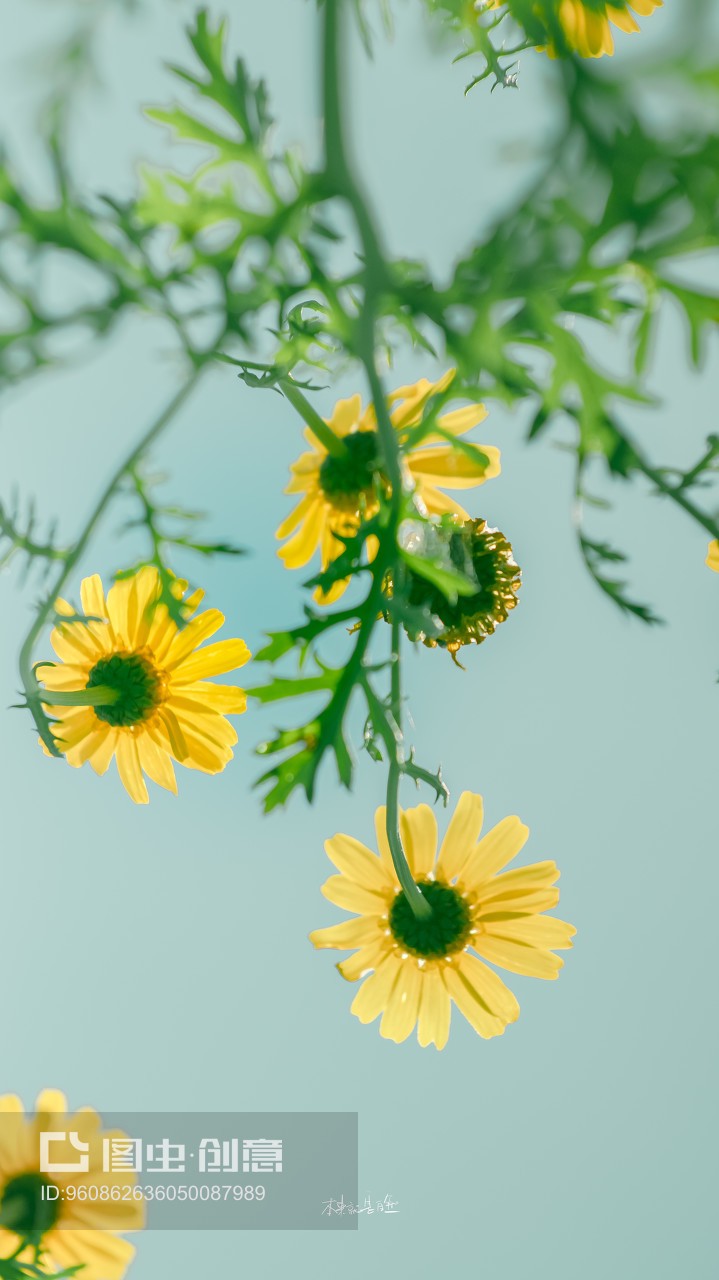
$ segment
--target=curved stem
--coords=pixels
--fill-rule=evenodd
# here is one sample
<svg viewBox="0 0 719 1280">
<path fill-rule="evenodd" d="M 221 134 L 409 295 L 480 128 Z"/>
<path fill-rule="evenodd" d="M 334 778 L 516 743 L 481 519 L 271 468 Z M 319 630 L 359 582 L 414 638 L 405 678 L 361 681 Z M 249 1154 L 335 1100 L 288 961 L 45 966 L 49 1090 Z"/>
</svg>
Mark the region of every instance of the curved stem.
<svg viewBox="0 0 719 1280">
<path fill-rule="evenodd" d="M 317 412 L 293 381 L 288 377 L 280 379 L 278 385 L 283 393 L 323 445 L 332 456 L 341 457 L 345 455 L 346 449 L 341 439 L 335 435 L 331 428 Z"/>
<path fill-rule="evenodd" d="M 169 424 L 194 388 L 202 372 L 201 366 L 196 368 L 115 471 L 95 504 L 76 542 L 66 556 L 60 571 L 43 601 L 21 648 L 19 659 L 19 669 L 26 700 L 42 740 L 53 755 L 61 755 L 54 740 L 49 720 L 43 709 L 44 693 L 37 681 L 33 665 L 33 650 L 54 610 L 54 604 L 84 552 L 106 508 L 124 477 L 131 472 L 143 455 Z"/>
</svg>

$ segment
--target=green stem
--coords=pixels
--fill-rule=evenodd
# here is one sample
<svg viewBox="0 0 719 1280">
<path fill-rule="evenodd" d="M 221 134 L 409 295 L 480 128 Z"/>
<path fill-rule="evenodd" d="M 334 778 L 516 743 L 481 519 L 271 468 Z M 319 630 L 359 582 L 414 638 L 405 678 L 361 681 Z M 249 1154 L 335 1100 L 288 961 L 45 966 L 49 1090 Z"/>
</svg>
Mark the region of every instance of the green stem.
<svg viewBox="0 0 719 1280">
<path fill-rule="evenodd" d="M 163 432 L 193 390 L 202 372 L 201 366 L 196 368 L 115 471 L 92 510 L 77 540 L 65 558 L 61 569 L 38 611 L 22 646 L 19 658 L 19 669 L 26 700 L 42 740 L 53 755 L 60 755 L 52 734 L 50 723 L 43 709 L 42 703 L 48 700 L 35 675 L 33 661 L 34 648 L 54 610 L 55 602 L 84 552 L 101 518 L 122 480 L 136 465 L 147 450 Z"/>
<path fill-rule="evenodd" d="M 399 787 L 404 765 L 404 741 L 402 731 L 401 702 L 401 638 L 399 622 L 392 620 L 391 710 L 396 729 L 394 753 L 390 756 L 387 789 L 386 827 L 393 863 L 400 885 L 417 919 L 428 918 L 433 911 L 414 880 L 402 845 L 399 821 Z"/>
<path fill-rule="evenodd" d="M 43 690 L 42 697 L 44 704 L 55 706 L 77 706 L 81 707 L 100 706 L 111 706 L 118 701 L 119 691 L 108 686 L 93 686 L 95 687 L 72 691 L 61 691 Z"/>
<path fill-rule="evenodd" d="M 331 428 L 317 412 L 292 380 L 288 377 L 280 379 L 278 384 L 283 393 L 330 454 L 335 457 L 343 457 L 346 452 L 345 447 L 341 439 L 335 435 Z"/>
<path fill-rule="evenodd" d="M 343 198 L 351 208 L 362 245 L 364 261 L 363 281 L 364 289 L 363 305 L 356 326 L 356 349 L 365 370 L 375 410 L 385 469 L 391 488 L 390 517 L 383 535 L 387 547 L 394 552 L 402 507 L 403 474 L 398 438 L 387 409 L 385 393 L 375 363 L 375 331 L 380 297 L 392 286 L 370 207 L 351 168 L 343 118 L 341 88 L 347 81 L 342 56 L 342 0 L 325 0 L 323 23 L 323 101 L 325 128 L 325 171 L 321 178 L 327 194 Z M 404 761 L 404 741 L 401 728 L 401 688 L 399 627 L 393 622 L 392 710 L 397 730 L 394 746 L 390 753 L 387 793 L 387 835 L 398 880 L 417 917 L 425 917 L 432 912 L 413 878 L 402 845 L 399 823 L 399 787 Z M 375 566 L 373 589 L 381 599 L 384 573 Z"/>
<path fill-rule="evenodd" d="M 615 430 L 620 438 L 632 452 L 636 467 L 647 479 L 651 481 L 662 495 L 672 500 L 685 511 L 688 515 L 708 532 L 713 539 L 719 539 L 719 522 L 700 509 L 685 493 L 689 478 L 694 481 L 703 463 L 689 472 L 679 485 L 673 485 L 666 478 L 661 469 L 654 467 L 643 455 L 628 436 L 615 425 Z"/>
</svg>

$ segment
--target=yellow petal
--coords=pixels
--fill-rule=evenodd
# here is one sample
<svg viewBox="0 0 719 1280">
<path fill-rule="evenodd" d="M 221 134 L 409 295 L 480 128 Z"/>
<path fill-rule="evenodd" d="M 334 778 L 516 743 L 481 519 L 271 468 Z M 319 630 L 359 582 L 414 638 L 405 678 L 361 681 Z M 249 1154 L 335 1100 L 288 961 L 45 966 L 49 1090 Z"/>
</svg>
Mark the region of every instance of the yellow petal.
<svg viewBox="0 0 719 1280">
<path fill-rule="evenodd" d="M 149 802 L 149 797 L 141 770 L 136 742 L 133 736 L 127 732 L 119 735 L 116 751 L 116 758 L 119 775 L 123 784 L 131 799 L 138 804 L 145 804 Z"/>
<path fill-rule="evenodd" d="M 166 706 L 173 711 L 185 737 L 193 734 L 214 745 L 226 749 L 234 746 L 238 740 L 237 732 L 229 720 L 215 712 L 203 709 L 199 704 L 190 699 L 173 696 Z"/>
<path fill-rule="evenodd" d="M 213 775 L 222 772 L 234 755 L 229 748 L 215 744 L 204 737 L 191 733 L 183 726 L 184 739 L 188 754 L 181 760 L 182 766 Z"/>
<path fill-rule="evenodd" d="M 395 981 L 390 992 L 380 1025 L 380 1033 L 382 1037 L 400 1043 L 407 1039 L 416 1026 L 419 1010 L 421 986 L 424 975 L 414 959 L 407 959 L 399 967 Z"/>
<path fill-rule="evenodd" d="M 281 540 L 289 536 L 306 517 L 317 500 L 316 496 L 313 492 L 303 497 L 286 519 L 281 523 L 276 532 L 276 538 Z"/>
<path fill-rule="evenodd" d="M 655 10 L 663 5 L 663 0 L 630 0 L 631 6 L 640 16 L 650 16 Z"/>
<path fill-rule="evenodd" d="M 62 1116 L 67 1114 L 67 1098 L 61 1091 L 53 1089 L 43 1089 L 37 1097 L 35 1104 L 35 1117 L 41 1117 L 58 1115 Z"/>
<path fill-rule="evenodd" d="M 182 691 L 182 695 L 193 700 L 202 709 L 210 709 L 221 714 L 241 714 L 246 710 L 247 702 L 247 695 L 245 690 L 240 687 L 199 681 L 188 684 L 175 684 L 174 678 L 170 686 L 170 695 L 176 689 Z"/>
<path fill-rule="evenodd" d="M 507 1023 L 492 1012 L 482 995 L 455 965 L 445 965 L 439 972 L 452 999 L 462 1014 L 478 1034 L 486 1039 L 503 1034 Z"/>
<path fill-rule="evenodd" d="M 242 639 L 226 639 L 203 647 L 187 658 L 173 672 L 173 683 L 186 685 L 195 681 L 226 673 L 242 667 L 250 658 L 250 651 Z"/>
<path fill-rule="evenodd" d="M 394 881 L 388 873 L 380 858 L 359 841 L 347 835 L 338 834 L 325 842 L 325 852 L 337 869 L 353 882 L 386 898 L 388 894 L 392 896 L 394 889 Z"/>
<path fill-rule="evenodd" d="M 362 947 L 351 956 L 339 962 L 336 967 L 345 980 L 353 982 L 365 976 L 371 971 L 376 970 L 392 949 L 391 939 L 384 936 L 379 936 L 373 941 Z"/>
<path fill-rule="evenodd" d="M 437 822 L 433 811 L 428 805 L 423 804 L 400 813 L 400 832 L 403 846 L 410 868 L 415 879 L 420 879 L 429 875 L 434 866 L 437 848 Z"/>
<path fill-rule="evenodd" d="M 481 830 L 483 819 L 483 801 L 480 795 L 464 791 L 460 796 L 440 849 L 437 867 L 437 875 L 450 882 L 460 875 L 464 866 L 473 850 Z"/>
<path fill-rule="evenodd" d="M 106 773 L 117 748 L 120 731 L 111 728 L 102 741 L 96 746 L 92 755 L 88 756 L 88 762 L 97 775 L 101 776 Z"/>
<path fill-rule="evenodd" d="M 463 435 L 486 419 L 489 413 L 483 403 L 475 403 L 444 414 L 438 418 L 438 424 L 443 430 L 455 436 Z M 442 437 L 437 437 L 436 441 L 430 436 L 425 438 L 425 443 L 433 443 L 441 441 Z"/>
<path fill-rule="evenodd" d="M 82 609 L 85 614 L 104 619 L 108 618 L 107 609 L 102 581 L 99 575 L 93 575 L 82 580 L 80 591 Z"/>
<path fill-rule="evenodd" d="M 353 882 L 343 875 L 336 875 L 328 878 L 321 890 L 324 896 L 335 905 L 347 910 L 363 914 L 376 915 L 384 914 L 387 908 L 387 900 L 384 894 L 372 891 Z"/>
<path fill-rule="evenodd" d="M 426 1047 L 433 1042 L 440 1051 L 445 1045 L 449 1035 L 451 1015 L 451 999 L 436 967 L 430 965 L 424 973 L 420 1000 L 419 1013 L 418 1039 L 421 1046 Z"/>
<path fill-rule="evenodd" d="M 10 1094 L 0 1095 L 0 1114 L 24 1114 L 24 1109 L 22 1101 L 18 1095 Z"/>
<path fill-rule="evenodd" d="M 368 916 L 363 915 L 326 928 L 315 930 L 309 935 L 309 939 L 317 949 L 331 948 L 341 950 L 351 950 L 357 947 L 361 947 L 377 938 L 381 934 L 380 915 Z"/>
<path fill-rule="evenodd" d="M 92 667 L 106 651 L 109 640 L 109 628 L 106 628 L 107 640 L 103 636 L 100 624 L 66 623 L 57 627 L 51 632 L 50 641 L 59 659 L 70 664 L 81 664 Z"/>
<path fill-rule="evenodd" d="M 374 973 L 363 982 L 351 1005 L 351 1012 L 364 1024 L 372 1022 L 385 1008 L 401 963 L 399 959 L 394 953 L 390 953 Z"/>
<path fill-rule="evenodd" d="M 87 686 L 90 669 L 88 665 L 69 663 L 55 664 L 43 663 L 36 668 L 36 678 L 49 690 L 80 690 Z"/>
<path fill-rule="evenodd" d="M 480 997 L 492 1014 L 505 1024 L 513 1023 L 519 1017 L 520 1007 L 515 996 L 498 975 L 470 953 L 465 952 L 459 958 L 457 967 L 462 977 Z"/>
<path fill-rule="evenodd" d="M 628 33 L 637 32 L 640 28 L 628 9 L 620 10 L 613 6 L 607 6 L 607 15 L 610 21 L 620 29 Z"/>
<path fill-rule="evenodd" d="M 515 941 L 533 947 L 550 950 L 560 950 L 572 948 L 572 939 L 576 933 L 575 927 L 565 921 L 546 915 L 531 915 L 504 921 L 491 922 L 485 925 L 486 932 L 491 936 Z"/>
<path fill-rule="evenodd" d="M 83 1280 L 122 1280 L 135 1255 L 135 1247 L 120 1236 L 100 1231 L 75 1231 L 64 1229 L 52 1233 L 48 1250 L 61 1269 L 80 1265 Z"/>
<path fill-rule="evenodd" d="M 171 709 L 166 705 L 161 708 L 157 718 L 147 723 L 147 731 L 160 748 L 168 743 L 175 759 L 179 762 L 184 764 L 189 754 L 189 749 L 177 718 Z"/>
<path fill-rule="evenodd" d="M 144 733 L 138 741 L 138 748 L 140 765 L 145 774 L 158 785 L 176 795 L 178 790 L 177 783 L 171 758 L 167 752 L 161 749 L 149 734 Z"/>
<path fill-rule="evenodd" d="M 513 918 L 519 915 L 530 915 L 553 908 L 559 900 L 560 894 L 558 888 L 518 890 L 516 894 L 505 899 L 485 901 L 482 897 L 480 909 L 475 913 L 474 920 L 478 924 L 488 921 Z"/>
<path fill-rule="evenodd" d="M 304 567 L 314 555 L 320 544 L 323 529 L 326 519 L 324 502 L 318 498 L 313 504 L 299 529 L 277 553 L 287 568 L 292 569 Z"/>
<path fill-rule="evenodd" d="M 362 410 L 362 402 L 359 393 L 353 396 L 336 402 L 332 416 L 327 422 L 337 437 L 343 437 L 358 427 Z"/>
<path fill-rule="evenodd" d="M 511 940 L 492 937 L 485 934 L 473 936 L 472 947 L 488 961 L 511 972 L 526 976 L 548 979 L 556 978 L 563 964 L 563 960 L 551 952 L 540 950 Z"/>
<path fill-rule="evenodd" d="M 121 579 L 113 584 L 107 594 L 107 610 L 111 626 L 118 641 L 127 647 L 131 647 L 128 607 L 132 591 L 132 579 Z"/>
<path fill-rule="evenodd" d="M 420 379 L 417 383 L 397 388 L 388 398 L 388 405 L 394 405 L 391 417 L 394 426 L 399 430 L 419 422 L 428 400 L 434 396 L 439 395 L 449 387 L 455 375 L 456 370 L 450 369 L 438 381 L 433 383 L 426 379 Z"/>
<path fill-rule="evenodd" d="M 423 479 L 418 491 L 422 501 L 430 515 L 443 515 L 447 514 L 457 516 L 464 520 L 470 519 L 469 513 L 454 499 L 443 493 Z"/>
<path fill-rule="evenodd" d="M 461 878 L 468 889 L 475 890 L 483 882 L 491 878 L 519 854 L 529 835 L 529 829 L 515 815 L 505 818 L 485 835 L 473 851 L 462 869 Z"/>
<path fill-rule="evenodd" d="M 225 621 L 224 615 L 218 609 L 210 609 L 196 617 L 174 636 L 166 652 L 158 651 L 158 659 L 169 673 L 176 669 L 201 644 L 219 630 Z"/>
<path fill-rule="evenodd" d="M 715 572 L 719 572 L 719 540 L 714 540 L 709 544 L 707 557 L 705 562 L 707 566 Z"/>
<path fill-rule="evenodd" d="M 528 865 L 495 877 L 482 886 L 480 897 L 482 906 L 490 907 L 493 903 L 508 910 L 526 895 L 538 891 L 548 891 L 556 882 L 560 875 L 559 869 L 554 861 L 549 860 Z"/>
<path fill-rule="evenodd" d="M 448 444 L 444 444 L 416 450 L 408 455 L 407 461 L 412 475 L 419 484 L 426 482 L 433 486 L 454 489 L 466 489 L 474 487 L 500 474 L 501 468 L 499 449 L 489 446 L 465 446 L 476 450 L 472 456 Z"/>
<path fill-rule="evenodd" d="M 111 727 L 95 720 L 97 727 L 87 733 L 82 742 L 75 748 L 74 755 L 78 765 L 86 763 L 98 754 L 102 755 L 106 747 L 107 740 L 111 735 Z"/>
</svg>

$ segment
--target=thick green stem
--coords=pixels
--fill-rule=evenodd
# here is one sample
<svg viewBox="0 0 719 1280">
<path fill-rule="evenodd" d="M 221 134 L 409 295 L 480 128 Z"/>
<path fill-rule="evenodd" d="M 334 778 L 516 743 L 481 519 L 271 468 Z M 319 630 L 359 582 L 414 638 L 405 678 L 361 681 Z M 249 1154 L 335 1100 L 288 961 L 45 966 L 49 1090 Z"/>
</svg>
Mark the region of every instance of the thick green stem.
<svg viewBox="0 0 719 1280">
<path fill-rule="evenodd" d="M 343 457 L 346 452 L 345 447 L 341 439 L 335 435 L 331 428 L 317 412 L 296 385 L 290 378 L 281 378 L 279 382 L 279 386 L 283 393 L 330 454 L 335 457 Z"/>
<path fill-rule="evenodd" d="M 119 697 L 119 691 L 108 686 L 96 686 L 75 691 L 61 691 L 43 690 L 42 697 L 45 705 L 60 706 L 77 706 L 81 707 L 98 706 L 111 706 L 116 703 Z"/>
<path fill-rule="evenodd" d="M 52 755 L 60 755 L 52 734 L 50 723 L 42 705 L 47 699 L 37 680 L 33 665 L 33 653 L 35 646 L 54 610 L 55 603 L 85 550 L 94 531 L 121 482 L 133 469 L 150 446 L 156 441 L 193 390 L 203 370 L 198 366 L 114 472 L 91 512 L 76 542 L 65 558 L 61 569 L 38 611 L 22 646 L 19 658 L 19 669 L 26 700 L 42 740 Z"/>
</svg>

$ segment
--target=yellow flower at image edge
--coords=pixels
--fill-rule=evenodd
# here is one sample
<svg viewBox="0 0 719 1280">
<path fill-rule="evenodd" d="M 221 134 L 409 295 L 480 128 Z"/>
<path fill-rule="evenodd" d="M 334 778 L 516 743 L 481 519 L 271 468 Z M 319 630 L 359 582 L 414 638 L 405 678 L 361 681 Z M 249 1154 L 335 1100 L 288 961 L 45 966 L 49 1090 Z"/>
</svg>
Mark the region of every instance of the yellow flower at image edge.
<svg viewBox="0 0 719 1280">
<path fill-rule="evenodd" d="M 88 1107 L 68 1116 L 66 1098 L 58 1091 L 46 1090 L 37 1098 L 35 1115 L 26 1115 L 20 1098 L 12 1095 L 0 1096 L 0 1260 L 15 1256 L 21 1241 L 29 1237 L 40 1242 L 44 1268 L 63 1269 L 81 1265 L 83 1280 L 121 1280 L 136 1253 L 134 1247 L 117 1233 L 139 1230 L 144 1226 L 144 1202 L 129 1195 L 123 1199 L 123 1189 L 135 1187 L 136 1177 L 132 1172 L 103 1173 L 102 1139 L 125 1137 L 117 1131 L 102 1131 L 100 1116 Z M 89 1172 L 44 1173 L 40 1165 L 40 1133 L 52 1131 L 77 1133 L 81 1142 L 89 1144 Z M 77 1148 L 59 1138 L 50 1144 L 51 1164 L 77 1164 L 80 1157 Z M 120 1192 L 118 1199 L 77 1198 L 77 1190 L 117 1186 Z M 20 1261 L 32 1262 L 35 1250 L 29 1247 L 20 1254 Z M 59 1197 L 47 1198 L 47 1188 L 58 1189 Z"/>
<path fill-rule="evenodd" d="M 663 0 L 628 0 L 627 5 L 604 3 L 600 0 L 559 0 L 557 16 L 568 45 L 583 57 L 592 58 L 613 54 L 614 46 L 611 25 L 627 33 L 636 32 L 640 29 L 633 14 L 643 17 L 648 16 L 663 5 Z M 490 7 L 498 9 L 506 0 L 494 0 Z M 536 11 L 541 17 L 541 5 Z"/>
<path fill-rule="evenodd" d="M 362 516 L 370 517 L 376 509 L 375 478 L 378 474 L 379 442 L 376 414 L 372 403 L 363 411 L 360 395 L 338 402 L 327 424 L 345 446 L 345 457 L 333 457 L 308 427 L 303 434 L 311 447 L 291 467 L 292 479 L 284 492 L 301 496 L 298 505 L 277 531 L 278 539 L 290 538 L 278 553 L 287 568 L 303 568 L 319 549 L 323 571 L 345 548 L 336 535 L 349 536 L 356 532 Z M 418 495 L 431 515 L 454 514 L 467 518 L 465 510 L 441 489 L 470 489 L 500 474 L 500 457 L 498 449 L 480 444 L 476 457 L 457 449 L 441 435 L 431 433 L 403 457 Z M 400 436 L 420 423 L 429 399 L 447 390 L 455 376 L 453 369 L 435 384 L 425 379 L 415 384 L 398 388 L 387 399 L 392 424 Z M 441 414 L 437 424 L 451 437 L 460 437 L 486 418 L 486 407 L 476 404 Z M 346 588 L 345 581 L 335 584 L 327 594 L 316 592 L 316 598 L 326 604 L 336 600 Z"/>
<path fill-rule="evenodd" d="M 336 967 L 349 982 L 366 977 L 352 1004 L 352 1012 L 365 1024 L 381 1015 L 380 1035 L 398 1043 L 406 1040 L 418 1024 L 418 1043 L 443 1048 L 449 1036 L 452 1002 L 482 1038 L 498 1036 L 520 1015 L 515 995 L 483 960 L 516 974 L 555 979 L 564 961 L 553 952 L 571 947 L 574 926 L 542 913 L 559 901 L 558 870 L 554 861 L 544 861 L 506 872 L 504 868 L 518 855 L 530 833 L 517 817 L 507 817 L 479 840 L 483 818 L 483 797 L 466 791 L 461 795 L 439 851 L 436 818 L 426 804 L 401 813 L 401 837 L 410 868 L 433 912 L 428 920 L 418 919 L 398 885 L 386 833 L 384 808 L 375 814 L 379 857 L 351 836 L 337 835 L 325 843 L 327 855 L 339 871 L 323 885 L 323 895 L 340 908 L 360 913 L 354 918 L 309 935 L 315 947 L 356 951 Z"/>
<path fill-rule="evenodd" d="M 177 785 L 172 761 L 209 774 L 220 773 L 232 758 L 237 734 L 225 715 L 244 712 L 247 698 L 241 687 L 215 684 L 207 679 L 240 668 L 251 656 L 242 639 L 228 639 L 199 647 L 224 624 L 224 615 L 214 608 L 193 617 L 205 593 L 198 591 L 184 600 L 188 585 L 178 580 L 175 588 L 189 622 L 178 628 L 161 599 L 161 580 L 157 569 L 147 567 L 113 585 L 106 595 L 98 575 L 82 580 L 81 605 L 89 620 L 60 621 L 50 637 L 60 665 L 40 664 L 35 672 L 47 691 L 70 692 L 99 689 L 114 691 L 115 699 L 107 705 L 65 707 L 46 705 L 46 712 L 54 719 L 53 734 L 68 763 L 77 768 L 88 761 L 97 774 L 105 774 L 114 756 L 125 790 L 136 803 L 149 802 L 144 774 L 160 786 L 177 794 Z M 57 614 L 70 618 L 76 613 L 66 601 L 56 601 Z"/>
<path fill-rule="evenodd" d="M 708 547 L 708 552 L 705 563 L 708 567 L 716 572 L 719 572 L 719 540 L 713 540 Z"/>
</svg>

